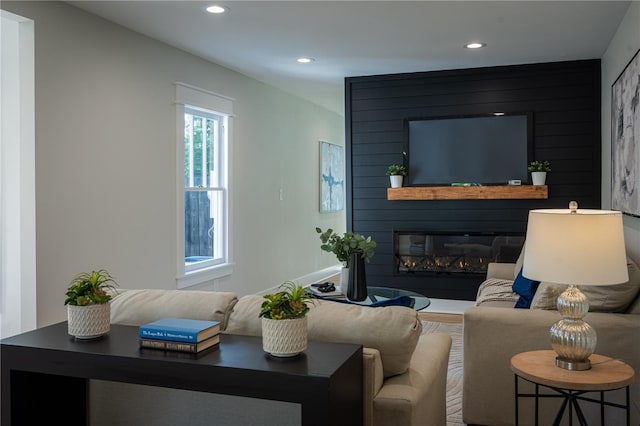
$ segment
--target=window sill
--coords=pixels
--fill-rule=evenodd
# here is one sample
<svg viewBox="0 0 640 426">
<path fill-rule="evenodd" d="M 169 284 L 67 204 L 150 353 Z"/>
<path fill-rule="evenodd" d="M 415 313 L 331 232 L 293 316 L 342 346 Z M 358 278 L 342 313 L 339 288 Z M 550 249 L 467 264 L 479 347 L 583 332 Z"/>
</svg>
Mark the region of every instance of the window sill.
<svg viewBox="0 0 640 426">
<path fill-rule="evenodd" d="M 178 289 L 182 289 L 205 283 L 205 282 L 232 275 L 234 263 L 224 263 L 226 264 L 216 265 L 211 267 L 190 272 L 178 277 L 176 281 Z"/>
</svg>

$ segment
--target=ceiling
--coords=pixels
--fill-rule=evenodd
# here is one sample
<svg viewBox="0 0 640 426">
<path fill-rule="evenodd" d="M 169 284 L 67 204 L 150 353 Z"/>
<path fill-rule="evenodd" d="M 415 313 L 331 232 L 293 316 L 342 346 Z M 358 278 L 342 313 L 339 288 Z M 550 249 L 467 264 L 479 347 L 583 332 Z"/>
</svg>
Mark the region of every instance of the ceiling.
<svg viewBox="0 0 640 426">
<path fill-rule="evenodd" d="M 340 114 L 344 113 L 344 77 L 357 76 L 598 58 L 602 56 L 627 10 L 630 1 L 284 1 L 213 0 L 209 1 L 147 1 L 72 1 L 68 3 L 128 28 L 312 101 Z M 212 15 L 203 10 L 210 4 L 221 4 L 230 9 L 224 15 Z M 485 48 L 473 50 L 462 47 L 469 41 L 480 41 L 487 44 Z M 309 64 L 298 64 L 295 59 L 301 56 L 313 57 L 315 61 Z"/>
</svg>

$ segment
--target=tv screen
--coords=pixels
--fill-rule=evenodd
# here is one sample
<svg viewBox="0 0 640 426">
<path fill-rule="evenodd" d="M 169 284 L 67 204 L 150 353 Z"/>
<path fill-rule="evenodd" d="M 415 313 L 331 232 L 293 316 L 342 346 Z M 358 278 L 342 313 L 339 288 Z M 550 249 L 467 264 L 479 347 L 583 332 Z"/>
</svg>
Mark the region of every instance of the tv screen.
<svg viewBox="0 0 640 426">
<path fill-rule="evenodd" d="M 409 186 L 430 185 L 449 185 L 453 183 L 466 183 L 487 185 L 498 184 L 507 184 L 509 180 L 518 179 L 523 183 L 529 183 L 527 168 L 532 150 L 531 123 L 530 114 L 512 114 L 497 116 L 492 115 L 457 117 L 406 119 L 405 165 L 409 168 L 407 178 Z"/>
</svg>

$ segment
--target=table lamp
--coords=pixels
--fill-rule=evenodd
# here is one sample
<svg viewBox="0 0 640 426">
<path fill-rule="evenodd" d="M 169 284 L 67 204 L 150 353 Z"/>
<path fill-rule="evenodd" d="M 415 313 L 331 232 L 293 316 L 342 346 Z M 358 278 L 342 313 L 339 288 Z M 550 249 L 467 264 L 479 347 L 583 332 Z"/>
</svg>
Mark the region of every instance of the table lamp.
<svg viewBox="0 0 640 426">
<path fill-rule="evenodd" d="M 568 210 L 560 209 L 530 210 L 528 220 L 523 267 L 523 276 L 536 281 L 570 285 L 557 299 L 557 309 L 563 318 L 554 324 L 550 330 L 552 348 L 557 353 L 556 366 L 570 370 L 587 370 L 591 368 L 589 357 L 595 350 L 597 339 L 595 330 L 581 319 L 588 313 L 589 304 L 586 296 L 576 286 L 620 284 L 628 281 L 628 275 L 621 213 L 617 211 L 578 209 L 576 201 L 571 201 Z"/>
</svg>

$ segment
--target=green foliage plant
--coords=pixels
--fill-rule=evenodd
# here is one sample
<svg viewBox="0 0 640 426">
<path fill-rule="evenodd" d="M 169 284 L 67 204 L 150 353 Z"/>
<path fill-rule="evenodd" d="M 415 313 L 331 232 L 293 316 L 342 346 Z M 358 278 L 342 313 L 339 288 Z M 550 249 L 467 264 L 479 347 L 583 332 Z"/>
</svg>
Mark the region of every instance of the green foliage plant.
<svg viewBox="0 0 640 426">
<path fill-rule="evenodd" d="M 310 309 L 309 304 L 314 297 L 312 293 L 308 292 L 304 287 L 291 281 L 287 281 L 280 286 L 282 290 L 273 294 L 268 294 L 264 296 L 264 300 L 261 306 L 260 317 L 276 320 L 293 319 L 305 317 Z"/>
<path fill-rule="evenodd" d="M 316 227 L 316 232 L 320 234 L 321 245 L 321 249 L 327 252 L 333 253 L 339 261 L 343 263 L 345 267 L 349 267 L 349 260 L 352 253 L 361 253 L 364 260 L 368 263 L 375 253 L 374 250 L 377 244 L 371 237 L 364 237 L 363 235 L 351 232 L 346 232 L 342 235 L 337 234 L 330 228 L 323 232 L 321 228 Z"/>
<path fill-rule="evenodd" d="M 528 171 L 531 172 L 550 172 L 551 170 L 550 162 L 545 160 L 543 161 L 537 161 L 537 160 L 531 162 L 528 167 Z"/>
<path fill-rule="evenodd" d="M 101 269 L 96 271 L 80 273 L 73 278 L 67 290 L 66 295 L 65 305 L 72 305 L 83 306 L 95 304 L 102 304 L 107 303 L 111 300 L 112 296 L 107 290 L 116 288 L 117 284 L 113 277 L 105 269 Z"/>
<path fill-rule="evenodd" d="M 403 166 L 394 164 L 389 166 L 387 171 L 386 174 L 388 176 L 406 176 L 407 172 L 406 168 Z"/>
</svg>

